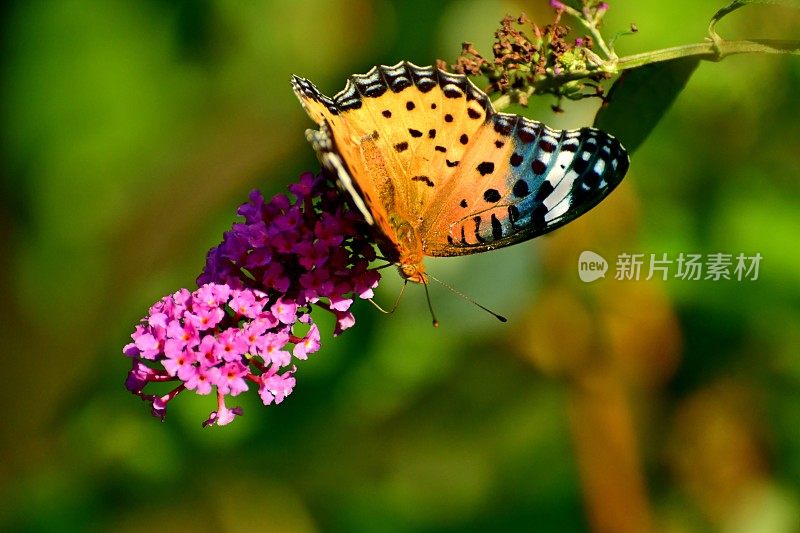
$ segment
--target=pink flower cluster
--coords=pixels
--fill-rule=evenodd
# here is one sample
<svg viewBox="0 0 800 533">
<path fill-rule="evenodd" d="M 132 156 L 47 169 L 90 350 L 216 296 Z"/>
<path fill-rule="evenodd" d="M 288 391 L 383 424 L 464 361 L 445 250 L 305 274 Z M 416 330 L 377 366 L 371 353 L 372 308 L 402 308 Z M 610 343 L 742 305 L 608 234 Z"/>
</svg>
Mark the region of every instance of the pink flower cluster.
<svg viewBox="0 0 800 533">
<path fill-rule="evenodd" d="M 371 298 L 381 275 L 368 267 L 375 254 L 360 214 L 350 209 L 330 183 L 307 172 L 290 189 L 296 200 L 280 194 L 267 203 L 256 190 L 238 212 L 245 219 L 224 234 L 223 242 L 210 251 L 196 291 L 182 289 L 154 304 L 131 336 L 133 340 L 122 352 L 133 360 L 125 388 L 152 404 L 152 415 L 164 419 L 168 402 L 186 389 L 205 396 L 216 389 L 217 408 L 203 425 L 226 425 L 243 412 L 240 407 L 227 408 L 224 397 L 238 395 L 255 385 L 264 404 L 281 403 L 295 387 L 293 358 L 303 360 L 320 348 L 320 333 L 310 314 L 315 306 L 331 312 L 336 316 L 335 336 L 355 323 L 350 307 L 354 297 Z M 181 382 L 164 395 L 144 393 L 145 385 L 160 382 Z"/>
<path fill-rule="evenodd" d="M 295 366 L 288 370 L 293 356 L 303 360 L 320 348 L 320 333 L 313 323 L 302 337 L 296 334 L 297 306 L 278 299 L 273 302 L 262 292 L 249 289 L 238 290 L 219 284 L 207 284 L 192 293 L 184 289 L 162 299 L 151 307 L 148 314 L 132 335 L 133 342 L 124 347 L 124 353 L 134 359 L 126 384 L 127 389 L 153 404 L 153 415 L 164 419 L 167 403 L 184 389 L 206 396 L 215 386 L 218 394 L 218 408 L 204 424 L 226 425 L 242 412 L 240 408 L 227 409 L 224 402 L 225 395 L 236 396 L 249 389 L 248 383 L 255 384 L 264 404 L 279 403 L 293 391 Z M 181 381 L 177 388 L 162 396 L 144 394 L 143 386 L 152 381 Z M 146 362 L 160 363 L 162 370 L 148 366 Z M 290 354 L 286 347 L 291 343 L 295 345 Z"/>
</svg>

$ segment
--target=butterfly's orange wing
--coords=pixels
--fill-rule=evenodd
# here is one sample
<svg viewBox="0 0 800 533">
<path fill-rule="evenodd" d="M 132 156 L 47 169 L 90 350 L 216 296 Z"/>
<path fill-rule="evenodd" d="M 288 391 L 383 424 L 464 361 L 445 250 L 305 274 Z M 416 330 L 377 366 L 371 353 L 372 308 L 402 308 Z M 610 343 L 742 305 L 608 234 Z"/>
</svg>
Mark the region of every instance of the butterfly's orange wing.
<svg viewBox="0 0 800 533">
<path fill-rule="evenodd" d="M 628 167 L 628 156 L 616 138 L 593 128 L 563 131 L 551 130 L 541 123 L 514 115 L 495 112 L 486 96 L 464 76 L 447 73 L 433 67 L 419 67 L 404 61 L 397 65 L 376 67 L 364 75 L 351 76 L 344 90 L 331 99 L 321 95 L 309 81 L 295 77 L 292 84 L 307 112 L 323 129 L 314 139 L 326 166 L 335 170 L 346 188 L 353 189 L 357 203 L 363 198 L 363 209 L 401 254 L 410 252 L 434 256 L 460 255 L 480 252 L 526 240 L 559 227 L 592 208 L 620 182 Z"/>
</svg>

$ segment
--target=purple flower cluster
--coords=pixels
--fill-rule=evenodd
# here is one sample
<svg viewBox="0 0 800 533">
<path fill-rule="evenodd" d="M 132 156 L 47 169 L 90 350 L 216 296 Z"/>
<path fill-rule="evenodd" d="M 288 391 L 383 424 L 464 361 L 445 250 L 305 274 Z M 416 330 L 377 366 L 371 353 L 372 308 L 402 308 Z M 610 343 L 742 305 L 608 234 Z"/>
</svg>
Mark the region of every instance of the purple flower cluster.
<svg viewBox="0 0 800 533">
<path fill-rule="evenodd" d="M 155 303 L 132 335 L 133 342 L 122 351 L 133 360 L 126 382 L 127 389 L 152 404 L 153 415 L 164 419 L 168 402 L 186 389 L 204 395 L 216 388 L 217 408 L 203 425 L 226 425 L 243 412 L 240 407 L 226 408 L 225 396 L 236 396 L 255 384 L 264 404 L 279 403 L 292 392 L 295 384 L 293 358 L 304 360 L 320 348 L 320 333 L 310 314 L 315 306 L 331 312 L 336 316 L 335 336 L 356 322 L 350 310 L 354 297 L 371 298 L 381 274 L 367 267 L 376 254 L 363 227 L 363 217 L 349 208 L 331 184 L 307 172 L 290 189 L 296 200 L 280 194 L 267 203 L 258 191 L 251 192 L 250 201 L 237 211 L 245 219 L 224 234 L 223 243 L 209 251 L 206 267 L 198 280 L 199 289 L 193 292 L 183 289 Z M 164 395 L 145 394 L 145 385 L 160 382 L 181 382 Z"/>
<path fill-rule="evenodd" d="M 293 203 L 286 195 L 278 194 L 267 204 L 257 190 L 252 192 L 248 203 L 241 206 L 237 213 L 246 219 L 224 234 L 223 243 L 209 251 L 205 268 L 198 280 L 198 284 L 211 282 L 224 283 L 234 288 L 251 287 L 275 295 L 285 295 L 288 300 L 299 306 L 315 304 L 334 313 L 337 319 L 335 335 L 352 326 L 355 321 L 349 309 L 355 295 L 365 300 L 371 298 L 380 278 L 378 271 L 369 269 L 369 262 L 375 259 L 376 253 L 363 226 L 363 217 L 355 210 L 348 209 L 340 193 L 327 182 L 311 173 L 304 173 L 298 182 L 288 187 L 297 199 Z"/>
</svg>

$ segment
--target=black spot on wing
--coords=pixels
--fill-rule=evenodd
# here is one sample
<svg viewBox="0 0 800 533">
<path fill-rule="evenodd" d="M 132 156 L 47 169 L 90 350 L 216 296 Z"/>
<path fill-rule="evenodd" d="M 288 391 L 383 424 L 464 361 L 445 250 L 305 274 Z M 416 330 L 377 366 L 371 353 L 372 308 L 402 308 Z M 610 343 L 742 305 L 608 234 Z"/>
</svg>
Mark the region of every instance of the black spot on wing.
<svg viewBox="0 0 800 533">
<path fill-rule="evenodd" d="M 555 145 L 547 140 L 543 139 L 539 142 L 539 147 L 542 151 L 546 152 L 551 153 L 555 150 Z"/>
<path fill-rule="evenodd" d="M 462 75 L 445 72 L 436 68 L 436 73 L 439 84 L 446 96 L 453 98 L 465 96 L 464 95 L 467 89 L 468 83 L 466 77 Z M 447 94 L 449 93 L 454 95 L 458 92 L 457 96 L 451 96 Z"/>
<path fill-rule="evenodd" d="M 512 191 L 513 195 L 518 198 L 522 198 L 528 195 L 530 192 L 528 184 L 525 180 L 521 179 L 514 184 Z"/>
<path fill-rule="evenodd" d="M 415 138 L 421 137 L 423 134 L 421 131 L 411 128 L 408 129 L 410 135 Z"/>
<path fill-rule="evenodd" d="M 436 76 L 436 70 L 433 66 L 423 67 L 419 67 L 408 65 L 408 72 L 414 85 L 422 92 L 426 93 L 438 85 L 438 82 Z"/>
<path fill-rule="evenodd" d="M 500 134 L 506 136 L 510 136 L 514 130 L 520 117 L 516 115 L 504 114 L 499 113 L 492 116 L 492 119 L 495 131 Z"/>
<path fill-rule="evenodd" d="M 451 84 L 443 86 L 443 92 L 446 97 L 454 99 L 456 98 L 460 98 L 464 96 L 464 92 L 457 87 Z"/>
<path fill-rule="evenodd" d="M 520 130 L 517 132 L 517 136 L 522 143 L 529 144 L 535 140 L 535 136 L 532 132 L 525 130 Z"/>
<path fill-rule="evenodd" d="M 429 187 L 434 187 L 434 183 L 433 182 L 429 177 L 425 176 L 415 176 L 410 179 L 413 181 L 418 181 L 423 183 Z"/>
<path fill-rule="evenodd" d="M 544 180 L 536 192 L 535 199 L 536 202 L 542 202 L 553 192 L 554 188 L 552 184 L 548 180 Z"/>
<path fill-rule="evenodd" d="M 496 214 L 492 213 L 491 218 L 492 236 L 494 240 L 498 240 L 502 238 L 502 225 L 498 218 L 497 218 Z"/>
<path fill-rule="evenodd" d="M 542 124 L 522 117 L 517 124 L 516 133 L 517 137 L 522 143 L 527 144 L 534 142 L 539 135 L 540 137 Z"/>
<path fill-rule="evenodd" d="M 519 218 L 519 208 L 515 205 L 509 205 L 508 210 L 509 220 L 513 228 Z"/>
<path fill-rule="evenodd" d="M 483 197 L 486 202 L 494 203 L 499 201 L 501 198 L 500 192 L 495 189 L 488 189 L 484 192 Z"/>
<path fill-rule="evenodd" d="M 475 216 L 474 218 L 475 226 L 474 233 L 477 241 L 481 243 L 485 242 L 485 239 L 482 238 L 480 234 L 481 216 Z"/>
<path fill-rule="evenodd" d="M 573 160 L 572 167 L 578 174 L 582 174 L 587 171 L 588 165 L 588 161 L 583 159 L 582 157 L 578 157 Z"/>
<path fill-rule="evenodd" d="M 547 223 L 545 217 L 549 211 L 543 203 L 539 203 L 531 212 L 531 224 L 534 231 L 543 231 L 547 227 Z"/>
<path fill-rule="evenodd" d="M 479 173 L 483 176 L 493 173 L 494 169 L 494 163 L 485 161 L 478 165 L 476 169 L 477 169 Z"/>
<path fill-rule="evenodd" d="M 595 189 L 599 187 L 602 180 L 602 176 L 593 170 L 583 176 L 583 182 L 591 188 Z"/>
<path fill-rule="evenodd" d="M 394 147 L 397 152 L 402 152 L 409 148 L 407 147 L 409 146 L 407 142 L 401 142 L 396 144 L 395 143 Z"/>
<path fill-rule="evenodd" d="M 381 66 L 377 68 L 377 72 L 381 77 L 385 85 L 395 93 L 398 93 L 413 85 L 412 76 L 407 64 L 401 63 L 393 66 Z"/>
<path fill-rule="evenodd" d="M 516 167 L 520 166 L 524 159 L 522 155 L 515 152 L 511 157 L 510 160 L 510 164 L 515 167 Z"/>
</svg>

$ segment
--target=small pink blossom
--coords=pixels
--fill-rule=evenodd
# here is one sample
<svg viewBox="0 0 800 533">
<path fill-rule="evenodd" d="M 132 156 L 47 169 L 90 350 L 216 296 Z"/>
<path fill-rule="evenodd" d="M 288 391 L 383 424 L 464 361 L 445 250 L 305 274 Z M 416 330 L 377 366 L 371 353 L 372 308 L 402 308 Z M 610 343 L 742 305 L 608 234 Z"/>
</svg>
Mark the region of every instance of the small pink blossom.
<svg viewBox="0 0 800 533">
<path fill-rule="evenodd" d="M 260 318 L 245 325 L 241 331 L 241 337 L 247 346 L 247 353 L 256 354 L 263 350 L 266 343 L 264 336 L 267 330 L 275 325 L 264 319 Z"/>
<path fill-rule="evenodd" d="M 264 336 L 265 342 L 263 349 L 259 354 L 266 362 L 270 362 L 277 367 L 282 367 L 288 365 L 291 360 L 291 354 L 287 351 L 283 349 L 289 342 L 289 335 L 282 331 L 277 333 L 269 333 Z"/>
<path fill-rule="evenodd" d="M 248 388 L 244 378 L 248 373 L 248 369 L 241 362 L 237 361 L 228 363 L 221 368 L 219 374 L 216 384 L 219 392 L 224 395 L 229 394 L 232 396 L 236 396 L 242 392 L 246 391 Z"/>
<path fill-rule="evenodd" d="M 343 312 L 335 311 L 336 319 L 336 325 L 334 331 L 334 336 L 337 336 L 347 329 L 351 328 L 355 323 L 355 318 L 353 314 L 349 311 Z"/>
<path fill-rule="evenodd" d="M 181 381 L 186 381 L 192 377 L 195 373 L 196 353 L 187 349 L 176 353 L 172 356 L 168 355 L 162 362 L 164 369 L 172 376 L 177 376 Z"/>
<path fill-rule="evenodd" d="M 313 323 L 306 335 L 295 346 L 293 350 L 293 355 L 299 359 L 306 360 L 309 354 L 313 353 L 319 350 L 320 346 L 320 333 L 317 325 Z"/>
<path fill-rule="evenodd" d="M 272 403 L 279 404 L 292 392 L 296 382 L 294 375 L 296 368 L 293 368 L 281 375 L 274 372 L 274 371 L 263 374 L 260 381 L 259 394 L 265 406 Z"/>
<path fill-rule="evenodd" d="M 184 310 L 187 306 L 191 299 L 192 293 L 187 289 L 183 288 L 172 294 L 171 299 L 174 306 L 174 313 L 178 313 Z"/>
<path fill-rule="evenodd" d="M 156 328 L 166 329 L 167 325 L 168 315 L 162 312 L 158 312 L 150 315 L 148 319 L 148 323 L 151 327 Z"/>
<path fill-rule="evenodd" d="M 242 408 L 238 406 L 230 409 L 225 406 L 223 394 L 218 393 L 218 410 L 212 412 L 207 420 L 203 422 L 202 426 L 207 427 L 213 425 L 224 426 L 232 422 L 236 416 L 241 416 L 243 412 Z"/>
<path fill-rule="evenodd" d="M 199 367 L 186 382 L 186 388 L 190 390 L 195 390 L 197 394 L 204 395 L 211 393 L 212 384 L 218 381 L 219 377 L 219 369 L 216 367 L 205 368 Z"/>
<path fill-rule="evenodd" d="M 230 288 L 226 285 L 214 284 L 210 283 L 202 286 L 196 291 L 196 301 L 200 302 L 208 308 L 219 307 L 229 300 L 230 292 Z"/>
<path fill-rule="evenodd" d="M 219 308 L 201 308 L 185 314 L 186 320 L 199 331 L 204 331 L 214 328 L 224 318 L 225 314 L 223 310 Z"/>
<path fill-rule="evenodd" d="M 297 304 L 287 299 L 281 297 L 272 305 L 271 310 L 272 314 L 281 322 L 288 325 L 293 324 L 296 320 Z"/>
<path fill-rule="evenodd" d="M 221 361 L 217 356 L 218 349 L 217 346 L 217 341 L 215 337 L 211 335 L 205 335 L 197 348 L 197 353 L 196 358 L 201 367 L 208 368 L 216 365 Z"/>
<path fill-rule="evenodd" d="M 129 357 L 134 357 L 138 356 L 142 353 L 138 348 L 135 343 L 127 343 L 123 348 L 123 354 Z"/>
<path fill-rule="evenodd" d="M 145 385 L 150 382 L 159 381 L 159 377 L 165 373 L 164 371 L 160 372 L 143 364 L 139 359 L 134 359 L 132 363 L 132 368 L 126 378 L 125 387 L 131 392 L 135 394 L 141 394 Z"/>
<path fill-rule="evenodd" d="M 241 332 L 238 328 L 232 328 L 224 331 L 218 335 L 216 345 L 216 351 L 215 355 L 219 358 L 225 361 L 232 362 L 240 360 L 242 355 L 247 352 L 247 341 L 242 337 Z"/>
<path fill-rule="evenodd" d="M 250 318 L 256 318 L 261 311 L 262 307 L 253 292 L 254 291 L 233 291 L 233 297 L 229 304 L 231 308 L 236 314 Z"/>
<path fill-rule="evenodd" d="M 155 359 L 161 350 L 161 345 L 151 333 L 143 333 L 137 337 L 134 337 L 134 343 L 136 347 L 140 352 L 142 358 L 147 359 Z"/>
<path fill-rule="evenodd" d="M 350 298 L 345 298 L 338 296 L 330 296 L 329 299 L 331 309 L 342 312 L 347 311 L 354 301 Z"/>
</svg>

